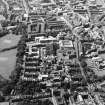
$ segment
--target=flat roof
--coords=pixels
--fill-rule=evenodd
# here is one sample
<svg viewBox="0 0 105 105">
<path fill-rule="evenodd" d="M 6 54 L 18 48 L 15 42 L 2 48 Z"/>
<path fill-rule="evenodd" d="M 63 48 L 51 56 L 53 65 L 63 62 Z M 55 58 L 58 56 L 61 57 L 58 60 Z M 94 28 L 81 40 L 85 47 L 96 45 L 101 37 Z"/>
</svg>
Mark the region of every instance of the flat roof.
<svg viewBox="0 0 105 105">
<path fill-rule="evenodd" d="M 9 102 L 0 102 L 0 105 L 9 105 Z"/>
</svg>

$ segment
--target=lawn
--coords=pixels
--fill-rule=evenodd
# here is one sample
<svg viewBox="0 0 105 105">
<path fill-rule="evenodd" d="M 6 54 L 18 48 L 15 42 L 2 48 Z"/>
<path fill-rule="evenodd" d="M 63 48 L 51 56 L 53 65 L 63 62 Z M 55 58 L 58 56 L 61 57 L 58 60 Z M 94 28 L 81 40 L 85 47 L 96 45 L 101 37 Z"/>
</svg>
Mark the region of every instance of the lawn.
<svg viewBox="0 0 105 105">
<path fill-rule="evenodd" d="M 4 78 L 8 79 L 11 73 L 14 69 L 16 62 L 16 57 L 17 49 L 11 49 L 13 50 L 6 51 L 2 53 L 0 53 L 0 76 L 1 74 Z M 6 36 L 0 39 L 0 50 L 7 48 L 9 48 L 13 46 L 16 46 L 18 42 L 19 41 L 21 36 L 9 35 Z"/>
<path fill-rule="evenodd" d="M 9 48 L 13 46 L 17 45 L 18 41 L 19 41 L 21 36 L 11 35 L 7 35 L 1 38 L 0 39 L 0 50 L 7 48 Z"/>
</svg>

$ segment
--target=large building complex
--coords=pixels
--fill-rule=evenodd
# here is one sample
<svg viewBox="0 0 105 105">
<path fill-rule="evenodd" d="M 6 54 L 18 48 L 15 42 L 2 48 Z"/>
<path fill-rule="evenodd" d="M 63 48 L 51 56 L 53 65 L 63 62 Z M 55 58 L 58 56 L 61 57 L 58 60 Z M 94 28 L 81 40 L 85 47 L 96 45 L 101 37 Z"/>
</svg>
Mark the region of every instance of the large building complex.
<svg viewBox="0 0 105 105">
<path fill-rule="evenodd" d="M 2 97 L 4 101 L 9 101 L 9 105 L 104 105 L 105 103 L 105 57 L 104 59 L 105 53 L 105 31 L 104 26 L 105 21 L 104 0 L 43 0 L 39 0 L 41 1 L 35 0 L 7 0 L 7 2 L 5 1 L 6 7 L 8 6 L 9 10 L 7 14 L 6 20 L 1 22 L 2 32 L 6 31 L 11 34 L 20 35 L 21 33 L 21 38 L 17 45 L 9 49 L 17 49 L 16 60 L 16 65 L 15 70 L 11 73 L 10 80 L 5 82 L 5 88 L 2 88 L 0 96 Z M 9 48 L 0 51 L 5 52 Z"/>
</svg>

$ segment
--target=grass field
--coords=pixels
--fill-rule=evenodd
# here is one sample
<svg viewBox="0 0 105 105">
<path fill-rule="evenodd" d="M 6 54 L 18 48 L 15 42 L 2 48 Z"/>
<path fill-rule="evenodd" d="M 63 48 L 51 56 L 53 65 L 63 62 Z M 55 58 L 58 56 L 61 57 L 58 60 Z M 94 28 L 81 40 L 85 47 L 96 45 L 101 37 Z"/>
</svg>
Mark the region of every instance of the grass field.
<svg viewBox="0 0 105 105">
<path fill-rule="evenodd" d="M 8 78 L 11 73 L 12 70 L 13 72 L 16 60 L 16 51 L 17 53 L 16 49 L 14 50 L 12 50 L 4 52 L 0 54 L 0 73 L 4 78 L 8 79 Z"/>
<path fill-rule="evenodd" d="M 8 79 L 9 77 L 9 76 L 14 69 L 14 67 L 16 63 L 16 57 L 17 49 L 11 49 L 13 50 L 6 51 L 2 53 L 0 53 L 0 76 L 1 74 L 4 78 Z M 9 35 L 6 36 L 0 39 L 0 50 L 7 48 L 9 48 L 13 46 L 17 45 L 18 41 L 19 41 L 21 36 Z"/>
<path fill-rule="evenodd" d="M 7 35 L 1 38 L 0 39 L 0 50 L 7 48 L 9 48 L 13 46 L 17 45 L 18 41 L 19 41 L 21 36 L 9 35 Z"/>
</svg>

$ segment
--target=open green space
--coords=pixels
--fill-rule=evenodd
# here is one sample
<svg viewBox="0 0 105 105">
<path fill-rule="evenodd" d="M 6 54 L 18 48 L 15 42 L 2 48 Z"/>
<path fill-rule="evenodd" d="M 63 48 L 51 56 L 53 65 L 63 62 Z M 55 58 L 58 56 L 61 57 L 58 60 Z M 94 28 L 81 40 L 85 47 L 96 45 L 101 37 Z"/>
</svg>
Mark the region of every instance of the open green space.
<svg viewBox="0 0 105 105">
<path fill-rule="evenodd" d="M 0 53 L 0 75 L 1 75 L 6 79 L 8 79 L 11 73 L 14 69 L 16 62 L 16 57 L 17 49 L 14 49 L 10 50 Z M 0 41 L 0 50 L 4 50 L 3 49 L 12 47 L 17 45 L 18 41 L 19 41 L 21 36 L 9 35 L 6 36 L 1 38 Z"/>
<path fill-rule="evenodd" d="M 10 34 L 5 36 L 1 38 L 0 39 L 0 50 L 7 48 L 9 48 L 17 45 L 18 41 L 19 41 L 21 36 L 11 35 Z"/>
</svg>

